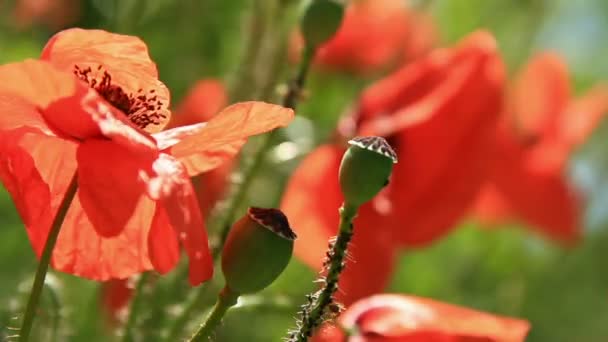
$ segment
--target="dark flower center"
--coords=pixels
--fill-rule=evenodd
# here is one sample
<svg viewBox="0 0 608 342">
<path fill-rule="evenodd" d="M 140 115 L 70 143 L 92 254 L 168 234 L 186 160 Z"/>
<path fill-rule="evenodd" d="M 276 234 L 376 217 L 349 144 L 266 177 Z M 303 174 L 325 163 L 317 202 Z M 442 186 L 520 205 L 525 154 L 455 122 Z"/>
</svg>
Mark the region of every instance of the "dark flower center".
<svg viewBox="0 0 608 342">
<path fill-rule="evenodd" d="M 99 65 L 94 71 L 91 67 L 83 68 L 75 65 L 74 70 L 74 74 L 80 79 L 85 82 L 101 96 L 116 108 L 123 112 L 134 124 L 143 129 L 150 125 L 159 125 L 167 116 L 162 112 L 163 102 L 159 100 L 153 88 L 146 92 L 140 88 L 136 94 L 128 94 L 119 86 L 113 83 L 111 75 Z"/>
</svg>

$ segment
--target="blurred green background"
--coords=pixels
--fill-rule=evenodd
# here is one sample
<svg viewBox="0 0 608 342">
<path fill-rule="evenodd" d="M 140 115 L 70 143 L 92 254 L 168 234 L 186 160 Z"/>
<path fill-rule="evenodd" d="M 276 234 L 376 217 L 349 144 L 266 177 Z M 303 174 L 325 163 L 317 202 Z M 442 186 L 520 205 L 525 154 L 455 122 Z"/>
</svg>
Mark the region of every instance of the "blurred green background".
<svg viewBox="0 0 608 342">
<path fill-rule="evenodd" d="M 608 257 L 608 125 L 606 121 L 571 160 L 569 176 L 587 196 L 584 239 L 576 247 L 565 249 L 537 237 L 523 227 L 511 226 L 496 230 L 479 229 L 473 222 L 463 222 L 461 228 L 428 249 L 404 252 L 388 291 L 420 295 L 497 313 L 529 319 L 532 325 L 528 341 L 608 341 L 608 275 L 605 262 Z M 263 85 L 286 81 L 290 71 L 285 56 L 285 41 L 295 22 L 299 5 L 293 0 L 270 0 L 257 2 L 245 0 L 88 0 L 66 2 L 80 5 L 80 14 L 73 26 L 106 29 L 140 36 L 147 43 L 176 104 L 195 80 L 210 77 L 223 78 L 236 93 L 235 98 L 274 98 L 273 87 L 255 94 L 250 91 L 251 80 Z M 477 28 L 484 27 L 495 33 L 510 71 L 515 71 L 535 50 L 552 49 L 562 54 L 569 64 L 574 88 L 580 92 L 608 75 L 608 0 L 420 0 L 411 2 L 431 13 L 439 29 L 442 43 L 449 44 Z M 252 189 L 250 201 L 259 205 L 276 206 L 286 180 L 302 156 L 329 137 L 340 114 L 370 80 L 345 74 L 314 72 L 308 88 L 309 95 L 293 125 L 283 132 L 283 140 L 294 142 L 297 148 L 292 156 L 277 160 L 278 153 L 270 153 L 267 165 Z M 218 335 L 218 341 L 279 341 L 293 324 L 293 317 L 305 294 L 314 288 L 315 273 L 294 260 L 278 281 L 260 295 L 248 298 L 228 316 Z M 36 334 L 39 341 L 106 341 L 116 338 L 115 331 L 107 327 L 99 306 L 99 283 L 52 272 L 43 301 L 43 309 Z M 6 192 L 0 187 L 0 337 L 8 338 L 19 322 L 15 318 L 21 310 L 36 263 L 24 229 Z M 156 285 L 144 288 L 139 317 L 135 324 L 136 337 L 143 341 L 153 341 L 166 332 L 177 314 L 185 308 L 180 302 L 195 295 L 180 277 L 184 273 L 178 270 L 161 279 L 154 279 Z M 0 64 L 38 56 L 44 44 L 56 29 L 38 21 L 26 26 L 17 24 L 12 10 L 16 1 L 0 1 Z M 268 55 L 251 70 L 271 70 L 270 76 L 247 72 L 248 37 L 254 28 L 260 29 Z M 212 286 L 198 300 L 194 318 L 183 331 L 187 334 L 204 314 L 205 305 L 210 304 L 216 292 Z M 252 13 L 263 19 L 261 24 L 252 22 Z"/>
</svg>

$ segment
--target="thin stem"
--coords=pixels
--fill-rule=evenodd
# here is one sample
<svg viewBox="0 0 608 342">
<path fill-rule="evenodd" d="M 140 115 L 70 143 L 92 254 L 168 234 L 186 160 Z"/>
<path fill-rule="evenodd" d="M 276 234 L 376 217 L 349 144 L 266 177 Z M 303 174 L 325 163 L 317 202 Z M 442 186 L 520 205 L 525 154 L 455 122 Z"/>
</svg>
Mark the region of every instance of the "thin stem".
<svg viewBox="0 0 608 342">
<path fill-rule="evenodd" d="M 266 135 L 263 141 L 253 156 L 253 160 L 243 172 L 243 181 L 229 203 L 221 225 L 220 242 L 214 252 L 214 257 L 218 254 L 218 250 L 223 246 L 238 209 L 245 198 L 254 178 L 256 177 L 257 173 L 263 164 L 265 154 L 271 147 L 278 130 L 274 130 Z M 313 54 L 313 49 L 306 49 L 301 63 L 296 76 L 289 86 L 282 103 L 284 107 L 290 108 L 295 110 L 307 77 Z"/>
<path fill-rule="evenodd" d="M 148 273 L 143 273 L 138 280 L 135 290 L 134 296 L 131 302 L 128 319 L 124 327 L 122 339 L 123 342 L 129 342 L 134 340 L 132 334 L 132 330 L 136 320 L 138 313 L 143 295 L 142 291 L 144 286 L 147 281 L 148 277 Z"/>
<path fill-rule="evenodd" d="M 317 327 L 322 324 L 327 310 L 333 302 L 333 296 L 338 288 L 338 282 L 340 274 L 344 268 L 348 245 L 353 235 L 353 231 L 354 227 L 352 222 L 357 213 L 358 207 L 347 204 L 344 204 L 340 210 L 340 223 L 338 235 L 329 252 L 325 265 L 328 269 L 327 274 L 323 282 L 323 287 L 316 293 L 307 297 L 309 301 L 299 313 L 298 323 L 298 327 L 296 331 L 290 332 L 288 339 L 291 342 L 305 342 L 311 337 Z"/>
<path fill-rule="evenodd" d="M 226 286 L 219 295 L 216 303 L 211 312 L 204 322 L 189 340 L 191 342 L 205 341 L 209 339 L 220 324 L 222 319 L 229 308 L 235 305 L 237 302 L 239 295 L 231 290 Z"/>
<path fill-rule="evenodd" d="M 35 277 L 28 300 L 24 316 L 20 330 L 18 341 L 23 342 L 28 341 L 31 331 L 36 309 L 37 309 L 47 272 L 55 245 L 62 225 L 77 190 L 77 176 L 74 174 L 51 226 L 37 269 Z"/>
</svg>

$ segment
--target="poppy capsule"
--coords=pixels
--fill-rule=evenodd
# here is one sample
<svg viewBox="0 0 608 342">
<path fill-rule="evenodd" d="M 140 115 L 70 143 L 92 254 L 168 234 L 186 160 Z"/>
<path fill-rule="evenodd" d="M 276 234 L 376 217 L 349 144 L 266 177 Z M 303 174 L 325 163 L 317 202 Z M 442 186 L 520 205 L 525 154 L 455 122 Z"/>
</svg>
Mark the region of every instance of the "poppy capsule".
<svg viewBox="0 0 608 342">
<path fill-rule="evenodd" d="M 388 184 L 388 180 L 393 168 L 393 164 L 397 162 L 397 157 L 394 151 L 384 138 L 380 137 L 371 136 L 369 137 L 357 137 L 349 141 L 350 146 L 344 155 L 339 170 L 339 178 L 341 190 L 345 198 L 345 202 L 351 205 L 358 206 L 372 199 L 382 188 Z"/>
<path fill-rule="evenodd" d="M 253 293 L 261 290 L 268 286 L 278 277 L 288 264 L 291 257 L 296 236 L 290 227 L 286 216 L 279 209 L 269 209 L 250 207 L 246 215 L 234 224 L 228 236 L 222 252 L 222 269 L 227 287 L 234 292 L 241 294 Z"/>
<path fill-rule="evenodd" d="M 301 27 L 305 42 L 310 47 L 315 48 L 332 38 L 339 28 L 341 24 L 344 13 L 344 7 L 332 0 L 314 0 L 306 10 L 301 22 Z"/>
</svg>

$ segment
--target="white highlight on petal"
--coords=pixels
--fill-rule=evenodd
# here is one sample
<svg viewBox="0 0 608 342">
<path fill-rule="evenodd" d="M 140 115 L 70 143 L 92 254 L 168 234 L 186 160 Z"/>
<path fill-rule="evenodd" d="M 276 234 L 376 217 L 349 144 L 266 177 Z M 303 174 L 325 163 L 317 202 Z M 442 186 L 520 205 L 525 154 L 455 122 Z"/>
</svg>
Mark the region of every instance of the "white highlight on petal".
<svg viewBox="0 0 608 342">
<path fill-rule="evenodd" d="M 152 134 L 152 135 L 157 142 L 158 147 L 161 151 L 178 143 L 185 138 L 197 134 L 201 130 L 208 124 L 205 122 L 203 123 L 198 123 L 190 125 L 178 127 Z"/>
</svg>

